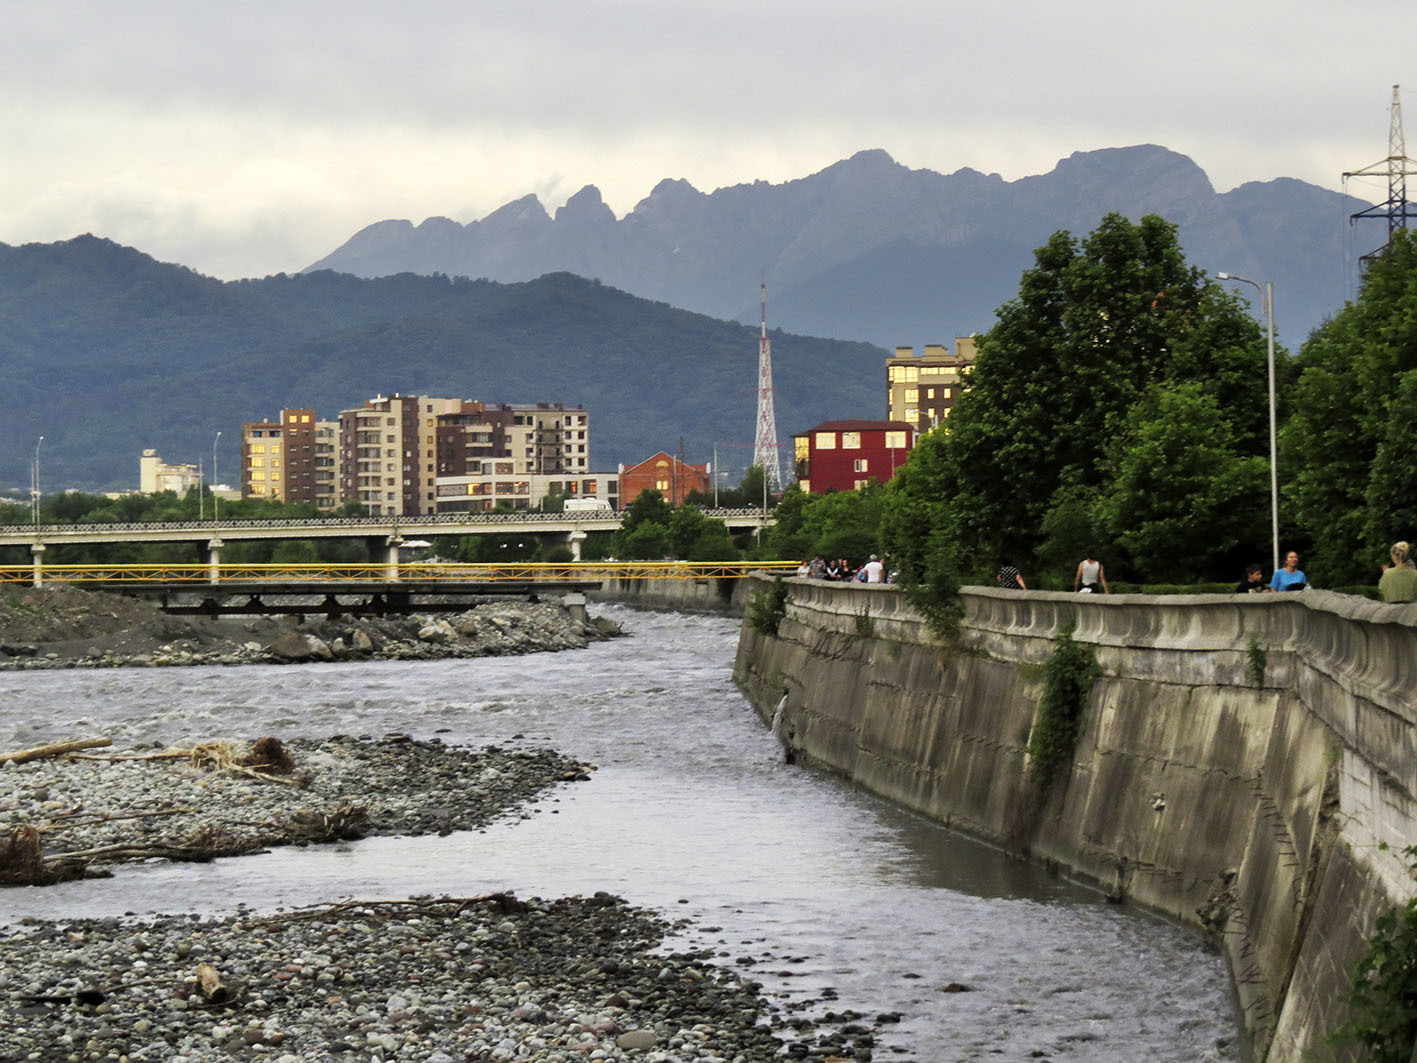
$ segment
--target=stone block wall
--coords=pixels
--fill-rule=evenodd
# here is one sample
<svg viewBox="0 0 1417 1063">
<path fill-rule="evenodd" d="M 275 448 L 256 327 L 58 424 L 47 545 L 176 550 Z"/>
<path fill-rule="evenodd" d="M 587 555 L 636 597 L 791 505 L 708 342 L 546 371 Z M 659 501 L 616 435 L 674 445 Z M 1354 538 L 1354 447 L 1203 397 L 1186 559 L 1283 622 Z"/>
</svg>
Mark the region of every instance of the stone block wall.
<svg viewBox="0 0 1417 1063">
<path fill-rule="evenodd" d="M 1341 1018 L 1338 1001 L 1377 913 L 1413 892 L 1400 849 L 1417 840 L 1417 606 L 1390 606 L 1319 591 L 1269 596 L 1091 596 L 965 588 L 962 632 L 949 646 L 934 638 L 896 589 L 793 579 L 777 638 L 743 627 L 734 677 L 766 720 L 778 710 L 778 730 L 794 753 L 956 828 L 1041 860 L 1209 933 L 1226 956 L 1258 1058 L 1289 1062 L 1324 1054 L 1324 1037 Z M 1102 672 L 1091 688 L 1072 761 L 1052 788 L 1042 793 L 1028 771 L 1027 747 L 1047 662 L 1064 630 L 1093 651 Z"/>
</svg>

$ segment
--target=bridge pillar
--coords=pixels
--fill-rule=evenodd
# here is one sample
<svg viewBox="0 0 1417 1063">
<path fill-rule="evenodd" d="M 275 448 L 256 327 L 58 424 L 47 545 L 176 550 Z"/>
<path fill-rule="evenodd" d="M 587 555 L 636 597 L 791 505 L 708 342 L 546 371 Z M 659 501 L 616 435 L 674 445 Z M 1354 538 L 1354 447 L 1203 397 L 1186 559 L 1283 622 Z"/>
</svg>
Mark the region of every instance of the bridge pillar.
<svg viewBox="0 0 1417 1063">
<path fill-rule="evenodd" d="M 32 582 L 35 588 L 41 587 L 43 583 L 43 573 L 42 556 L 47 547 L 42 543 L 36 542 L 30 545 L 32 556 L 33 569 Z"/>
<path fill-rule="evenodd" d="M 385 578 L 391 582 L 399 581 L 399 549 L 404 541 L 402 537 L 396 534 L 388 537 L 385 541 L 387 548 L 387 563 L 389 567 Z"/>
<path fill-rule="evenodd" d="M 572 592 L 563 596 L 562 605 L 571 616 L 582 624 L 588 623 L 588 616 L 586 606 L 586 594 L 578 592 Z"/>
<path fill-rule="evenodd" d="M 223 543 L 222 538 L 214 537 L 207 544 L 208 583 L 217 584 L 220 580 L 220 554 Z"/>
<path fill-rule="evenodd" d="M 587 537 L 585 532 L 578 529 L 568 532 L 568 538 L 574 562 L 582 562 L 582 544 Z"/>
</svg>

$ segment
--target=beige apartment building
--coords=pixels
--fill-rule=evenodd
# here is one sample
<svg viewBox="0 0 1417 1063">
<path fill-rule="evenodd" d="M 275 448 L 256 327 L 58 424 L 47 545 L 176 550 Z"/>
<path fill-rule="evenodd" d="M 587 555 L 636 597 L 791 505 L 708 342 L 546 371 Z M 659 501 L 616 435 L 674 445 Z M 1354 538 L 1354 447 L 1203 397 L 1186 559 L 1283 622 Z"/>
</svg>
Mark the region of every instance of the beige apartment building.
<svg viewBox="0 0 1417 1063">
<path fill-rule="evenodd" d="M 243 496 L 315 504 L 326 510 L 349 500 L 363 504 L 373 516 L 432 514 L 443 508 L 490 509 L 499 501 L 521 508 L 538 503 L 548 490 L 567 495 L 606 493 L 600 479 L 589 474 L 588 416 L 584 409 L 556 403 L 492 404 L 452 398 L 395 394 L 368 399 L 361 407 L 341 411 L 338 421 L 320 421 L 311 409 L 282 410 L 279 420 L 243 424 Z"/>
<path fill-rule="evenodd" d="M 171 465 L 162 461 L 155 449 L 144 449 L 140 457 L 140 480 L 139 493 L 152 494 L 171 490 L 180 497 L 186 495 L 189 490 L 200 483 L 201 478 L 198 466 L 193 464 Z"/>
<path fill-rule="evenodd" d="M 911 346 L 897 347 L 894 355 L 887 358 L 887 415 L 889 420 L 906 422 L 922 434 L 947 421 L 958 398 L 968 386 L 968 378 L 975 360 L 975 342 L 973 337 L 956 337 L 954 354 L 943 344 L 927 344 L 919 357 Z"/>
<path fill-rule="evenodd" d="M 312 409 L 281 410 L 280 420 L 244 423 L 242 427 L 242 497 L 311 504 L 331 510 L 343 502 L 343 494 L 337 473 L 340 426 L 338 422 L 319 421 Z"/>
</svg>

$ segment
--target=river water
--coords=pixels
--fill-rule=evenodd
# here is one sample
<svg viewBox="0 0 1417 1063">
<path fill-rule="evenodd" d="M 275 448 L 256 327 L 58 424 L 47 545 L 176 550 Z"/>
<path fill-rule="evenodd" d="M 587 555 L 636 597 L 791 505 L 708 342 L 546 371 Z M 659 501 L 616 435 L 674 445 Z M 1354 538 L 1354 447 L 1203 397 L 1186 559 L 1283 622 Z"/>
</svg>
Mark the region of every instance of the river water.
<svg viewBox="0 0 1417 1063">
<path fill-rule="evenodd" d="M 190 865 L 150 864 L 118 869 L 114 879 L 0 891 L 0 919 L 220 911 L 430 894 L 473 895 L 503 889 L 546 897 L 606 890 L 690 923 L 677 945 L 712 946 L 724 962 L 760 982 L 775 1006 L 807 1018 L 852 1009 L 867 1016 L 899 1011 L 901 1022 L 882 1026 L 876 1060 L 1232 1061 L 1244 1058 L 1224 962 L 1189 932 L 1081 889 L 892 807 L 836 778 L 784 764 L 776 743 L 731 683 L 737 621 L 603 607 L 631 636 L 572 652 L 474 660 L 221 668 L 0 672 L 0 748 L 19 748 L 65 737 L 110 734 L 119 749 L 137 741 L 179 744 L 216 739 L 402 733 L 459 744 L 546 745 L 599 766 L 590 781 L 565 785 L 519 818 L 450 837 L 382 838 Z"/>
</svg>

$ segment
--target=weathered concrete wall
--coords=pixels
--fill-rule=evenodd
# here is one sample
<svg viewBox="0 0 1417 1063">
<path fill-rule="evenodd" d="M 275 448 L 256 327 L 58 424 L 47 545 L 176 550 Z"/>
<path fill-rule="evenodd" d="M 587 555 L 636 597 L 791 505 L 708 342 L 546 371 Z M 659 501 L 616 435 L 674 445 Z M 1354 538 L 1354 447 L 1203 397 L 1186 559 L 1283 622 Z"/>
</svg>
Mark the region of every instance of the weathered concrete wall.
<svg viewBox="0 0 1417 1063">
<path fill-rule="evenodd" d="M 586 592 L 590 600 L 618 602 L 650 610 L 711 613 L 742 617 L 746 601 L 753 590 L 748 579 L 705 578 L 701 579 L 606 579 L 600 589 Z"/>
<path fill-rule="evenodd" d="M 734 677 L 766 720 L 780 707 L 779 730 L 797 754 L 961 830 L 1056 864 L 1068 873 L 1208 931 L 1227 957 L 1257 1057 L 1275 1062 L 1327 1057 L 1323 1040 L 1342 1017 L 1338 1000 L 1378 912 L 1413 892 L 1400 850 L 1417 839 L 1417 605 L 1391 606 L 1318 591 L 1269 596 L 1089 596 L 965 589 L 962 632 L 951 646 L 934 639 L 897 589 L 791 579 L 786 615 L 775 638 L 743 626 Z M 1103 674 L 1092 685 L 1070 770 L 1045 794 L 1028 773 L 1027 743 L 1043 684 L 1043 667 L 1065 629 L 1094 652 Z"/>
</svg>

